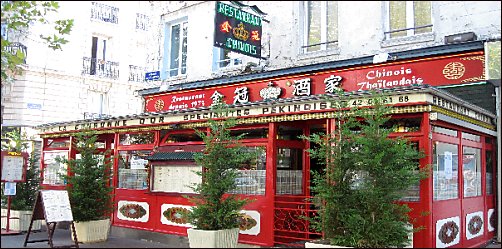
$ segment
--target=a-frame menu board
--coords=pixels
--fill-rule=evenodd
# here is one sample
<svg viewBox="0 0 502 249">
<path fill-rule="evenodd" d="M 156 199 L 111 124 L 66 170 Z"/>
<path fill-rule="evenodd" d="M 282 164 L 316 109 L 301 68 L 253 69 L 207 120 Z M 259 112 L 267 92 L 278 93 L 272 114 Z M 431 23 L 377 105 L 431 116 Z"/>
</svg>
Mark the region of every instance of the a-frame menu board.
<svg viewBox="0 0 502 249">
<path fill-rule="evenodd" d="M 29 228 L 23 246 L 26 247 L 27 243 L 31 243 L 48 241 L 51 248 L 56 248 L 79 247 L 73 220 L 72 212 L 67 191 L 63 190 L 42 190 L 38 191 Z M 74 245 L 53 246 L 53 236 L 58 222 L 70 222 Z M 43 220 L 46 222 L 48 235 L 48 239 L 36 240 L 28 241 L 34 220 Z"/>
</svg>

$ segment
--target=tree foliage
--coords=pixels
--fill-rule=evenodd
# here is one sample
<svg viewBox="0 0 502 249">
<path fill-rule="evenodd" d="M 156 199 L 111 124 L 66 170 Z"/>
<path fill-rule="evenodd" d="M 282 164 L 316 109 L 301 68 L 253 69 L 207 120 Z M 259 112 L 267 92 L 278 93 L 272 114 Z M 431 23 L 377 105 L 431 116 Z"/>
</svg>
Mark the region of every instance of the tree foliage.
<svg viewBox="0 0 502 249">
<path fill-rule="evenodd" d="M 25 140 L 26 140 L 26 134 L 22 134 L 17 130 L 12 130 L 1 134 L 3 135 L 2 136 L 1 149 L 4 151 L 25 152 L 28 146 L 28 145 Z"/>
<path fill-rule="evenodd" d="M 72 209 L 73 217 L 74 221 L 81 222 L 104 219 L 108 218 L 113 211 L 113 186 L 110 185 L 110 176 L 113 163 L 111 158 L 105 158 L 111 152 L 100 152 L 96 147 L 97 135 L 91 131 L 83 131 L 75 134 L 75 140 L 74 145 L 76 149 L 77 155 L 75 159 L 69 159 L 57 157 L 55 161 L 67 164 L 70 172 L 68 175 L 61 175 L 67 182 L 66 190 L 67 189 Z"/>
<path fill-rule="evenodd" d="M 236 195 L 227 193 L 236 187 L 235 179 L 239 176 L 239 169 L 241 165 L 256 158 L 256 154 L 246 150 L 239 142 L 244 134 L 237 136 L 232 136 L 229 129 L 237 124 L 236 118 L 228 118 L 219 120 L 209 119 L 208 124 L 209 132 L 195 131 L 203 140 L 205 145 L 203 152 L 195 154 L 194 158 L 197 164 L 203 167 L 203 171 L 195 172 L 202 177 L 202 182 L 191 187 L 197 195 L 189 196 L 184 196 L 195 205 L 187 216 L 188 222 L 192 224 L 196 229 L 205 230 L 216 230 L 236 228 L 240 226 L 239 211 L 249 200 L 245 199 L 241 199 Z M 225 114 L 225 109 L 220 105 L 213 109 L 220 117 Z"/>
<path fill-rule="evenodd" d="M 31 26 L 35 23 L 47 25 L 53 25 L 54 30 L 53 34 L 40 35 L 40 38 L 47 43 L 48 47 L 57 50 L 62 50 L 62 45 L 68 43 L 64 36 L 71 32 L 74 20 L 70 19 L 58 20 L 51 22 L 48 17 L 50 13 L 56 13 L 59 8 L 59 3 L 56 1 L 1 1 L 1 20 L 3 25 L 6 25 L 6 32 L 12 32 L 17 34 L 25 32 Z M 23 51 L 18 50 L 14 54 L 10 49 L 11 41 L 5 40 L 2 35 L 1 42 L 1 77 L 2 85 L 8 81 L 12 81 L 15 75 L 19 74 L 22 70 L 17 66 L 23 64 L 26 55 Z"/>
<path fill-rule="evenodd" d="M 335 114 L 336 129 L 331 134 L 314 134 L 308 137 L 302 137 L 317 145 L 308 151 L 312 157 L 318 159 L 320 163 L 326 165 L 322 172 L 313 172 L 313 196 L 312 200 L 318 208 L 318 216 L 310 218 L 315 229 L 323 232 L 324 239 L 329 240 L 332 245 L 355 247 L 405 247 L 409 241 L 407 234 L 413 230 L 407 225 L 410 208 L 406 205 L 397 202 L 406 195 L 405 190 L 419 183 L 420 179 L 427 177 L 426 169 L 419 170 L 419 159 L 425 155 L 403 138 L 388 138 L 392 129 L 384 125 L 390 118 L 390 107 L 384 104 L 385 96 L 373 93 L 373 107 L 364 109 L 347 109 L 348 96 L 340 93 L 337 98 L 331 100 L 333 105 L 340 108 Z"/>
</svg>

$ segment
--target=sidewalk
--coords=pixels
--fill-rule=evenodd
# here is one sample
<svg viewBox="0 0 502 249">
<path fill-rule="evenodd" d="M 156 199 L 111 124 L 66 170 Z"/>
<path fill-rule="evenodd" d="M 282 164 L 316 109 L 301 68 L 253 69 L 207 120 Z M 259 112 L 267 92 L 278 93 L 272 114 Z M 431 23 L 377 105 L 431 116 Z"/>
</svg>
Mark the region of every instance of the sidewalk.
<svg viewBox="0 0 502 249">
<path fill-rule="evenodd" d="M 79 244 L 79 248 L 189 248 L 188 238 L 184 236 L 180 236 L 147 232 L 134 236 L 127 232 L 128 229 L 118 228 L 113 226 L 107 241 L 95 243 Z M 71 239 L 70 229 L 66 229 L 56 228 L 53 238 L 53 243 L 54 247 L 69 246 L 76 245 Z M 23 246 L 26 236 L 26 232 L 19 235 L 1 235 L 1 248 L 24 248 Z M 29 241 L 37 240 L 48 239 L 48 234 L 45 228 L 40 231 L 32 232 L 29 237 Z M 26 248 L 50 248 L 48 242 L 36 242 L 34 243 L 27 243 Z M 238 248 L 260 248 L 259 246 L 244 244 L 238 244 Z"/>
<path fill-rule="evenodd" d="M 107 241 L 97 243 L 79 244 L 79 248 L 185 248 L 178 245 L 172 245 L 150 241 L 117 237 L 117 236 L 110 235 Z M 19 235 L 1 235 L 1 248 L 22 248 L 26 237 L 26 232 Z M 60 246 L 66 246 L 75 245 L 71 238 L 69 229 L 56 229 L 54 233 L 53 244 L 55 247 Z M 29 237 L 29 241 L 43 239 L 48 239 L 48 235 L 46 231 L 40 231 L 36 232 L 32 232 Z M 50 248 L 48 242 L 36 242 L 34 243 L 27 243 L 26 248 Z M 187 244 L 186 248 L 189 248 Z"/>
<path fill-rule="evenodd" d="M 159 240 L 148 236 L 139 236 L 142 238 L 131 236 L 124 236 L 123 231 L 112 226 L 112 231 L 107 241 L 97 243 L 79 244 L 79 248 L 189 248 L 188 240 L 187 237 L 182 236 L 168 235 L 166 234 L 164 239 L 159 242 Z M 23 248 L 23 244 L 26 237 L 26 232 L 19 235 L 1 235 L 1 248 Z M 61 229 L 59 228 L 54 231 L 53 244 L 56 247 L 74 245 L 74 243 L 71 238 L 69 229 Z M 40 239 L 48 239 L 47 231 L 43 230 L 30 233 L 29 241 Z M 50 248 L 48 242 L 37 242 L 35 243 L 28 243 L 26 248 Z M 501 244 L 493 242 L 479 248 L 501 248 Z M 237 248 L 261 248 L 258 246 L 244 244 L 239 244 Z"/>
<path fill-rule="evenodd" d="M 499 243 L 494 242 L 496 241 L 492 241 L 492 242 L 488 244 L 484 247 L 482 248 L 501 248 L 501 244 Z"/>
</svg>

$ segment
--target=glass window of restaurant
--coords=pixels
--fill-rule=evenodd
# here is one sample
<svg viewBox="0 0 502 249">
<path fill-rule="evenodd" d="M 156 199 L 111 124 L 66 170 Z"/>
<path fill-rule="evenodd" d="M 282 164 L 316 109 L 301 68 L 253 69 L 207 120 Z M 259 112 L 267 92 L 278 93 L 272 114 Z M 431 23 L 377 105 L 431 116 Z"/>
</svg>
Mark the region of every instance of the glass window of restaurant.
<svg viewBox="0 0 502 249">
<path fill-rule="evenodd" d="M 144 159 L 152 153 L 155 140 L 155 132 L 138 132 L 136 133 L 131 133 L 119 134 L 118 156 L 117 154 L 118 162 L 118 181 L 117 188 L 137 190 L 147 189 L 148 184 L 147 180 L 148 174 L 147 170 L 148 160 Z"/>
<path fill-rule="evenodd" d="M 53 139 L 49 138 L 45 140 L 43 155 L 42 170 L 42 184 L 47 185 L 64 186 L 66 183 L 61 175 L 67 175 L 67 165 L 62 163 L 58 163 L 56 160 L 57 157 L 69 159 L 70 138 L 55 138 Z"/>
<path fill-rule="evenodd" d="M 433 192 L 435 201 L 453 199 L 459 198 L 459 190 L 464 198 L 483 196 L 482 188 L 483 160 L 485 160 L 486 170 L 486 190 L 487 194 L 492 193 L 493 156 L 491 150 L 483 150 L 482 136 L 463 131 L 459 131 L 449 128 L 437 126 L 433 126 L 432 130 L 435 135 L 433 146 Z M 481 156 L 484 152 L 485 157 Z M 462 174 L 460 179 L 460 173 Z"/>
<path fill-rule="evenodd" d="M 463 193 L 464 197 L 474 197 L 482 195 L 482 168 L 481 153 L 482 149 L 481 136 L 474 134 L 466 132 L 461 132 L 461 135 L 463 147 L 462 163 L 463 185 Z"/>
<path fill-rule="evenodd" d="M 454 199 L 458 198 L 458 191 L 459 179 L 458 172 L 459 168 L 458 155 L 458 146 L 459 145 L 436 141 L 433 145 L 433 197 L 435 201 L 442 200 Z"/>
<path fill-rule="evenodd" d="M 198 135 L 196 134 L 194 129 L 172 130 L 164 129 L 160 131 L 160 146 L 167 145 L 177 144 L 179 143 L 188 144 L 186 143 L 202 144 L 203 142 L 202 138 Z"/>
<path fill-rule="evenodd" d="M 254 158 L 250 161 L 245 163 L 240 167 L 239 172 L 239 176 L 235 180 L 236 188 L 229 193 L 235 194 L 258 195 L 265 195 L 266 177 L 266 150 L 264 146 L 254 146 L 252 147 L 244 147 L 247 151 L 254 154 Z"/>
<path fill-rule="evenodd" d="M 255 155 L 253 159 L 240 165 L 239 174 L 236 180 L 236 188 L 230 192 L 234 194 L 257 195 L 264 195 L 266 183 L 266 145 L 268 133 L 268 125 L 254 125 L 252 126 L 240 126 L 231 129 L 231 136 L 238 136 L 242 135 L 240 142 L 243 147 L 249 152 Z M 168 192 L 191 193 L 193 192 L 190 188 L 177 185 L 192 185 L 201 181 L 200 177 L 190 173 L 193 171 L 199 171 L 203 168 L 194 164 L 168 161 L 156 163 L 153 166 L 152 182 L 151 191 L 156 192 Z M 160 145 L 165 151 L 182 152 L 192 151 L 198 152 L 203 148 L 204 144 L 202 138 L 192 129 L 183 129 L 179 130 L 160 130 Z M 200 132 L 206 129 L 201 127 Z M 178 178 L 184 178 L 182 181 Z"/>
<path fill-rule="evenodd" d="M 304 166 L 303 158 L 304 142 L 299 136 L 304 134 L 302 126 L 297 126 L 293 123 L 289 124 L 285 124 L 278 127 L 278 133 L 277 135 L 278 143 L 276 163 L 276 194 L 281 195 L 303 195 L 304 179 L 303 174 Z"/>
<path fill-rule="evenodd" d="M 249 153 L 253 153 L 254 155 L 253 159 L 241 165 L 239 171 L 239 176 L 235 179 L 236 189 L 230 192 L 234 194 L 255 195 L 265 195 L 266 179 L 266 160 L 267 156 L 266 151 L 266 145 L 268 134 L 268 125 L 260 125 L 256 126 L 242 126 L 231 129 L 230 136 L 241 136 L 240 142 Z"/>
</svg>

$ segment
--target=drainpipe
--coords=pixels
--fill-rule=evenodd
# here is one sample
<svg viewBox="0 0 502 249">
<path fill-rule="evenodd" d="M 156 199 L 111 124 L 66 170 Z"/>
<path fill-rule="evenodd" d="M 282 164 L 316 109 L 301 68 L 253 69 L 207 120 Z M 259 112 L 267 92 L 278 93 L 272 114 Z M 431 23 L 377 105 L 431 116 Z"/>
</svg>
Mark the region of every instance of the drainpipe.
<svg viewBox="0 0 502 249">
<path fill-rule="evenodd" d="M 497 164 L 495 180 L 496 180 L 496 206 L 495 210 L 497 215 L 497 227 L 496 242 L 501 243 L 501 218 L 500 212 L 502 209 L 501 194 L 502 186 L 501 181 L 502 177 L 501 173 L 502 169 L 501 165 L 502 161 L 502 153 L 501 149 L 502 145 L 502 131 L 501 102 L 502 90 L 501 85 L 500 62 L 500 35 L 497 36 L 484 42 L 485 52 L 485 68 L 488 81 L 495 86 L 495 100 L 496 116 L 497 138 L 497 142 L 496 146 L 497 150 Z M 489 45 L 494 45 L 490 49 Z"/>
<path fill-rule="evenodd" d="M 497 151 L 498 149 L 497 158 L 497 210 L 498 216 L 497 241 L 499 243 L 501 243 L 501 221 L 502 217 L 500 216 L 501 204 L 501 197 L 502 199 L 501 192 L 502 187 L 501 180 L 501 167 L 502 155 L 501 147 L 502 143 L 501 139 L 502 135 L 501 132 L 502 130 L 501 125 L 502 121 L 501 114 L 501 95 L 502 89 L 499 84 L 495 89 L 496 101 L 497 123 Z"/>
</svg>

